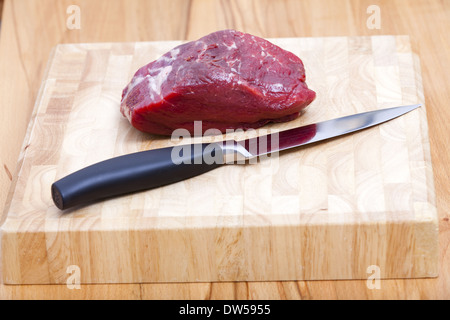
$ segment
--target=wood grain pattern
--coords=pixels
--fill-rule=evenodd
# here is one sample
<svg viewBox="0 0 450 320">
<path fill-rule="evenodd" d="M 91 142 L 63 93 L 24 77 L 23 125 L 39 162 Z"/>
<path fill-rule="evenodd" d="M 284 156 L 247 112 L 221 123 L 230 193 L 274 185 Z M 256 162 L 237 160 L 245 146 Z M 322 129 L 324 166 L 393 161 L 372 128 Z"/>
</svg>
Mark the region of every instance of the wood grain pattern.
<svg viewBox="0 0 450 320">
<path fill-rule="evenodd" d="M 370 290 L 364 281 L 339 281 L 255 282 L 188 284 L 84 285 L 81 290 L 70 290 L 64 285 L 5 286 L 0 284 L 0 297 L 9 299 L 58 298 L 133 298 L 144 299 L 162 297 L 227 298 L 250 299 L 256 297 L 299 299 L 352 299 L 356 298 L 399 299 L 433 299 L 450 297 L 448 252 L 450 199 L 449 194 L 450 169 L 447 137 L 450 133 L 448 123 L 450 109 L 444 107 L 450 99 L 450 75 L 442 70 L 450 69 L 450 52 L 448 30 L 450 26 L 450 8 L 445 1 L 428 1 L 382 0 L 375 2 L 381 8 L 381 29 L 366 28 L 367 8 L 374 1 L 337 1 L 331 0 L 297 1 L 198 1 L 101 1 L 65 1 L 43 0 L 36 2 L 17 0 L 5 2 L 0 41 L 0 121 L 1 145 L 0 204 L 5 201 L 25 132 L 51 48 L 58 43 L 114 41 L 133 41 L 193 39 L 211 31 L 224 28 L 236 28 L 265 37 L 286 37 L 397 34 L 410 34 L 413 49 L 421 57 L 425 101 L 427 106 L 431 150 L 436 186 L 436 201 L 439 217 L 440 275 L 437 279 L 382 280 L 380 290 Z M 71 3 L 80 5 L 84 19 L 80 30 L 69 30 L 65 27 L 66 9 Z"/>
<path fill-rule="evenodd" d="M 67 282 L 67 267 L 74 264 L 81 269 L 81 283 L 173 282 L 350 279 L 366 278 L 368 266 L 378 265 L 382 278 L 438 276 L 437 218 L 425 106 L 398 119 L 360 133 L 264 159 L 257 164 L 229 166 L 180 183 L 61 212 L 53 205 L 49 191 L 52 182 L 74 171 L 96 162 L 127 153 L 174 145 L 170 139 L 144 134 L 132 128 L 118 110 L 122 90 L 139 67 L 157 58 L 181 41 L 85 44 L 58 45 L 52 54 L 31 121 L 20 159 L 20 170 L 12 190 L 3 231 L 2 247 L 4 282 L 18 284 Z M 285 129 L 353 113 L 404 104 L 423 103 L 419 59 L 411 52 L 408 37 L 376 36 L 377 37 L 275 38 L 271 41 L 301 57 L 307 67 L 308 84 L 317 91 L 317 98 L 301 117 L 288 123 L 270 125 L 252 132 L 236 133 L 235 138 L 264 134 L 271 130 Z M 207 137 L 203 141 L 221 141 L 228 137 Z M 359 99 L 370 95 L 372 102 Z"/>
</svg>

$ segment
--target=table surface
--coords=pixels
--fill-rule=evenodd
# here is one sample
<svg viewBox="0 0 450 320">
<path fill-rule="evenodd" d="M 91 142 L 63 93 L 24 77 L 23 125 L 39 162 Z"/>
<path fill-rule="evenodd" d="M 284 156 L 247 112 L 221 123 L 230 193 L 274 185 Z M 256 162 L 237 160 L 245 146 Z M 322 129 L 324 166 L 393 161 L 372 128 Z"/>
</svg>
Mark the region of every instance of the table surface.
<svg viewBox="0 0 450 320">
<path fill-rule="evenodd" d="M 167 0 L 157 1 L 135 0 L 72 0 L 68 1 L 46 0 L 35 1 L 17 0 L 5 0 L 3 8 L 0 41 L 0 148 L 0 209 L 4 206 L 26 130 L 51 49 L 58 43 L 110 42 L 169 40 L 192 40 L 217 30 L 231 28 L 267 38 L 282 37 L 360 36 L 381 35 L 410 35 L 413 49 L 421 59 L 424 90 L 427 109 L 431 150 L 436 191 L 436 201 L 439 217 L 440 277 L 429 279 L 397 279 L 381 280 L 379 289 L 370 289 L 366 280 L 261 282 L 125 284 L 105 285 L 82 285 L 80 289 L 71 289 L 65 285 L 36 285 L 10 286 L 0 283 L 0 299 L 450 299 L 450 178 L 450 156 L 446 142 L 450 134 L 450 109 L 447 105 L 450 100 L 450 48 L 450 0 L 379 0 L 375 1 L 327 0 L 296 1 L 258 0 L 225 1 L 215 0 Z M 79 16 L 79 28 L 75 23 Z"/>
</svg>

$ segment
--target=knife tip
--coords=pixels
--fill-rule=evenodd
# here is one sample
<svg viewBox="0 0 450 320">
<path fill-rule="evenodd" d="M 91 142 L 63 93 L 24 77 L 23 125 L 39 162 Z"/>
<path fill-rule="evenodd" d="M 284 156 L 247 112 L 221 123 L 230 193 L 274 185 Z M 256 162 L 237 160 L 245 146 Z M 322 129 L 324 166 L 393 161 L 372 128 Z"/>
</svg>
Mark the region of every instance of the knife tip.
<svg viewBox="0 0 450 320">
<path fill-rule="evenodd" d="M 408 105 L 403 107 L 406 108 L 408 111 L 407 112 L 411 111 L 418 108 L 422 106 L 422 104 L 418 103 L 420 104 Z"/>
</svg>

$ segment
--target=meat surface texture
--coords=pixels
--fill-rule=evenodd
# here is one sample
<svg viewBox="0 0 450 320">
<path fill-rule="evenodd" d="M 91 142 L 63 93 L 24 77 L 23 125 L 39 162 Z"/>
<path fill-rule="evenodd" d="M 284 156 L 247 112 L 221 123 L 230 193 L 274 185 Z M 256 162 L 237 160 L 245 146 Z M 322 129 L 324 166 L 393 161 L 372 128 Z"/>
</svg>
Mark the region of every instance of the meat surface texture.
<svg viewBox="0 0 450 320">
<path fill-rule="evenodd" d="M 258 128 L 270 122 L 283 122 L 295 119 L 301 110 L 311 103 L 315 97 L 315 92 L 309 89 L 306 84 L 304 66 L 299 57 L 259 37 L 233 30 L 223 30 L 206 35 L 198 40 L 185 43 L 174 48 L 156 60 L 140 68 L 122 93 L 121 111 L 134 127 L 144 132 L 162 135 L 171 135 L 175 129 L 183 128 L 194 134 L 194 121 L 202 121 L 202 133 L 209 129 L 216 129 L 223 133 L 228 129 L 240 129 Z"/>
</svg>

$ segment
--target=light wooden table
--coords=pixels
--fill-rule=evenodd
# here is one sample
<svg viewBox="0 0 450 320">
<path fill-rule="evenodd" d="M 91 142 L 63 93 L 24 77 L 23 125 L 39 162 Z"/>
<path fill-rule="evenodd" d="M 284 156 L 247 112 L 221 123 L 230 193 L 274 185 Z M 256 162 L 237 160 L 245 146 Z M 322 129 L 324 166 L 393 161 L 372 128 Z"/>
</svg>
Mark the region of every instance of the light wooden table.
<svg viewBox="0 0 450 320">
<path fill-rule="evenodd" d="M 440 277 L 431 279 L 382 280 L 380 289 L 369 289 L 365 281 L 316 281 L 156 284 L 82 285 L 80 290 L 70 289 L 64 285 L 9 286 L 0 284 L 0 299 L 450 299 L 450 254 L 448 250 L 450 242 L 450 156 L 448 146 L 450 111 L 450 38 L 448 34 L 450 27 L 450 0 L 421 1 L 391 0 L 364 1 L 324 0 L 304 1 L 244 0 L 240 1 L 198 0 L 187 1 L 181 0 L 143 1 L 135 0 L 42 0 L 38 1 L 6 0 L 3 9 L 0 43 L 0 208 L 4 205 L 29 119 L 51 48 L 58 43 L 172 40 L 195 39 L 207 33 L 221 29 L 232 28 L 268 38 L 278 37 L 339 36 L 391 34 L 405 34 L 411 37 L 413 49 L 420 55 L 428 116 L 440 231 Z M 377 5 L 381 19 L 377 29 L 369 28 L 367 22 L 374 12 L 366 12 L 371 5 Z M 70 29 L 70 16 L 76 12 L 68 10 L 72 4 L 80 8 L 80 28 Z"/>
</svg>

